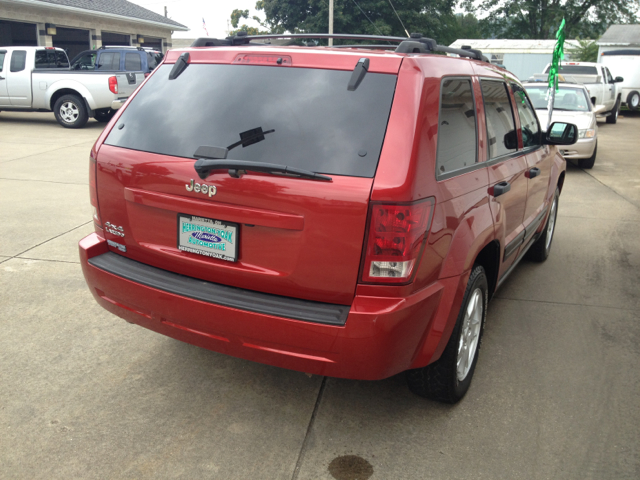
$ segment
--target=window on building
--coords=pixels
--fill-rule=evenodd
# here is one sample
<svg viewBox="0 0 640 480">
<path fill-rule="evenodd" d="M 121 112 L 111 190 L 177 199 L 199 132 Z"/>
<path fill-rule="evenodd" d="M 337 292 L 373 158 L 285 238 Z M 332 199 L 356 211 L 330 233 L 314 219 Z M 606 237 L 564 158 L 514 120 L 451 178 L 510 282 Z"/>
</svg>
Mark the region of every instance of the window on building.
<svg viewBox="0 0 640 480">
<path fill-rule="evenodd" d="M 487 133 L 489 152 L 489 159 L 491 159 L 517 151 L 516 134 L 513 113 L 509 97 L 506 83 L 501 81 L 485 80 L 481 80 L 481 85 L 485 110 L 485 115 L 487 127 Z"/>
<path fill-rule="evenodd" d="M 475 103 L 470 79 L 456 78 L 449 79 L 445 78 L 442 82 L 438 131 L 437 171 L 440 176 L 469 166 L 477 163 L 477 136 Z"/>
</svg>

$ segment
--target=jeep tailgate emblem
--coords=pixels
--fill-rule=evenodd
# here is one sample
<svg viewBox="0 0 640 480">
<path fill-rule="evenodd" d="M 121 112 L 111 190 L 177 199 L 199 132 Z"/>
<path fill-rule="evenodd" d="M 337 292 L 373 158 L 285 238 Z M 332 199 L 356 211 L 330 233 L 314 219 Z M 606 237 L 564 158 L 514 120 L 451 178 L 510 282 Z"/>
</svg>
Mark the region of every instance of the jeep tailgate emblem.
<svg viewBox="0 0 640 480">
<path fill-rule="evenodd" d="M 185 184 L 186 190 L 190 192 L 193 191 L 197 193 L 201 193 L 210 197 L 217 194 L 217 187 L 211 185 L 195 183 L 195 182 L 192 178 L 189 184 Z"/>
</svg>

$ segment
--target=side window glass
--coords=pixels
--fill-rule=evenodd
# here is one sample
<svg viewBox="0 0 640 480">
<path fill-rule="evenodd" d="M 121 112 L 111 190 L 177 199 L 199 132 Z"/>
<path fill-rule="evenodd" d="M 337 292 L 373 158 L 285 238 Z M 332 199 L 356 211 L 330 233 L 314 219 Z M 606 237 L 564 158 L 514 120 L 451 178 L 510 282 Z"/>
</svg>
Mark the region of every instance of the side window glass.
<svg viewBox="0 0 640 480">
<path fill-rule="evenodd" d="M 99 64 L 99 70 L 120 70 L 120 52 L 107 52 L 100 55 Z"/>
<path fill-rule="evenodd" d="M 475 103 L 470 79 L 462 79 L 458 78 L 448 79 L 444 78 L 441 87 L 440 112 L 438 121 L 437 160 L 437 173 L 441 175 L 475 164 L 477 160 L 477 135 Z"/>
<path fill-rule="evenodd" d="M 63 51 L 57 51 L 59 50 L 55 51 L 55 64 L 56 68 L 68 68 L 69 66 L 69 61 L 66 55 Z"/>
<path fill-rule="evenodd" d="M 614 82 L 611 74 L 608 68 L 606 67 L 604 67 L 605 72 L 606 74 L 607 82 L 611 84 L 615 83 Z"/>
<path fill-rule="evenodd" d="M 136 52 L 137 53 L 125 53 L 125 71 L 142 71 L 141 59 L 140 55 Z"/>
<path fill-rule="evenodd" d="M 49 68 L 49 63 L 48 59 L 47 52 L 46 50 L 36 50 L 35 55 L 35 69 Z"/>
<path fill-rule="evenodd" d="M 489 152 L 489 160 L 507 154 L 517 151 L 517 139 L 512 108 L 510 102 L 506 84 L 500 81 L 486 80 L 481 80 L 481 86 L 485 110 L 485 114 Z"/>
<path fill-rule="evenodd" d="M 540 129 L 536 114 L 522 86 L 515 84 L 511 84 L 514 94 L 521 125 L 523 145 L 524 148 L 537 146 L 541 145 L 540 133 Z"/>
<path fill-rule="evenodd" d="M 87 53 L 74 62 L 73 69 L 78 70 L 95 70 L 95 65 L 96 53 Z"/>
<path fill-rule="evenodd" d="M 4 71 L 3 70 L 3 67 L 4 61 L 6 54 L 6 52 L 0 52 L 0 72 Z"/>
<path fill-rule="evenodd" d="M 23 50 L 14 50 L 11 56 L 10 71 L 15 72 L 24 71 L 26 64 L 26 56 L 27 52 Z"/>
</svg>

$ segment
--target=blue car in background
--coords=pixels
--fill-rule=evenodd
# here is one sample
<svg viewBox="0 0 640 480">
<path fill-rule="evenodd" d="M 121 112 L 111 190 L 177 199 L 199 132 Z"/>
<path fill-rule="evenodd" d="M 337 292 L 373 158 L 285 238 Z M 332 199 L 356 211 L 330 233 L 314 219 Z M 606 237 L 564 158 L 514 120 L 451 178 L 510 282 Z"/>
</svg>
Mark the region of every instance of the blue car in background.
<svg viewBox="0 0 640 480">
<path fill-rule="evenodd" d="M 71 64 L 71 70 L 92 70 L 122 72 L 138 72 L 143 71 L 146 77 L 163 60 L 163 53 L 152 49 L 140 47 L 114 46 L 113 47 L 107 46 L 92 50 L 87 50 L 82 52 L 72 59 Z"/>
</svg>

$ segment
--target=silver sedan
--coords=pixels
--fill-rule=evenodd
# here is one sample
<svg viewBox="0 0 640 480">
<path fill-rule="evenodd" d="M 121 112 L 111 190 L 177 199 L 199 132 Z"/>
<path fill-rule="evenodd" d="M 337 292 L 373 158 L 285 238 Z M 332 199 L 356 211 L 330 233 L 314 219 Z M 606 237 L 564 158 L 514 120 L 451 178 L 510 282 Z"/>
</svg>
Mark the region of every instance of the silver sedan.
<svg viewBox="0 0 640 480">
<path fill-rule="evenodd" d="M 580 168 L 592 168 L 595 162 L 597 153 L 597 136 L 598 130 L 595 110 L 589 99 L 588 91 L 583 85 L 573 84 L 560 84 L 555 96 L 554 105 L 551 122 L 562 122 L 575 124 L 579 131 L 579 140 L 573 145 L 561 151 L 566 159 L 576 159 Z M 548 120 L 548 102 L 546 98 L 547 90 L 547 84 L 539 83 L 525 83 L 524 86 L 532 102 L 541 125 L 545 126 Z"/>
</svg>

